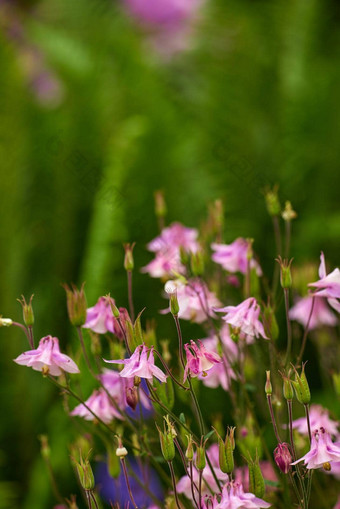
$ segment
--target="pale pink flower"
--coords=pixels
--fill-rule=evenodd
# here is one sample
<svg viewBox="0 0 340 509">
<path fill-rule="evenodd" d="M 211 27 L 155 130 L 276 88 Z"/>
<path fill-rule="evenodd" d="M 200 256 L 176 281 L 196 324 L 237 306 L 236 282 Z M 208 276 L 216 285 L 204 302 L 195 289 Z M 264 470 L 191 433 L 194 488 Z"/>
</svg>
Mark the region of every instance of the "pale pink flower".
<svg viewBox="0 0 340 509">
<path fill-rule="evenodd" d="M 159 0 L 155 1 L 139 0 L 125 0 L 125 2 L 135 17 L 146 23 L 154 25 L 171 25 L 181 23 L 192 16 L 201 2 L 200 0 Z"/>
<path fill-rule="evenodd" d="M 215 252 L 212 256 L 212 260 L 221 265 L 226 271 L 233 273 L 240 272 L 246 275 L 248 262 L 247 256 L 248 250 L 248 241 L 243 238 L 238 238 L 230 244 L 223 244 L 213 243 L 211 246 Z M 255 269 L 258 276 L 262 276 L 262 271 L 257 261 L 252 258 L 250 261 L 250 267 Z"/>
<path fill-rule="evenodd" d="M 222 496 L 220 502 L 214 505 L 214 509 L 246 509 L 267 508 L 272 505 L 257 497 L 252 493 L 248 493 L 244 492 L 243 485 L 237 482 L 233 481 L 225 484 L 222 490 Z"/>
<path fill-rule="evenodd" d="M 311 330 L 325 325 L 330 326 L 335 326 L 338 321 L 337 317 L 332 313 L 325 302 L 325 299 L 318 297 L 319 298 L 308 296 L 298 299 L 296 303 L 289 311 L 289 316 L 291 320 L 295 320 L 302 324 L 306 328 L 308 321 L 309 321 L 309 328 Z M 312 307 L 313 305 L 313 310 L 311 318 L 309 319 Z"/>
<path fill-rule="evenodd" d="M 195 279 L 187 281 L 187 284 L 184 284 L 179 281 L 173 281 L 177 291 L 177 298 L 179 306 L 179 310 L 178 317 L 185 320 L 190 320 L 196 323 L 201 323 L 207 320 L 209 316 L 212 317 L 216 317 L 213 308 L 221 304 L 213 292 L 210 292 L 205 283 Z M 163 311 L 166 312 L 170 312 L 170 308 Z"/>
<path fill-rule="evenodd" d="M 214 443 L 207 450 L 207 454 L 211 463 L 217 478 L 222 483 L 228 482 L 228 475 L 224 473 L 220 470 L 219 463 L 219 451 L 218 444 Z M 214 492 L 218 492 L 219 490 L 214 477 L 208 465 L 206 465 L 203 471 L 203 475 L 202 492 L 203 496 L 210 494 L 209 485 Z M 190 477 L 187 474 L 178 481 L 176 486 L 178 493 L 184 494 L 188 499 L 192 500 L 191 485 Z M 199 474 L 194 465 L 193 467 L 193 479 L 197 486 L 199 481 Z M 193 466 L 195 463 L 193 461 Z"/>
<path fill-rule="evenodd" d="M 326 464 L 335 461 L 340 461 L 340 443 L 333 443 L 329 434 L 323 427 L 314 431 L 312 435 L 311 448 L 309 452 L 298 460 L 291 464 L 294 465 L 302 461 L 303 461 L 307 469 L 314 469 L 322 467 Z"/>
<path fill-rule="evenodd" d="M 221 360 L 222 361 L 215 364 L 207 371 L 198 375 L 199 379 L 203 382 L 204 385 L 210 388 L 216 388 L 220 385 L 226 392 L 229 388 L 231 379 L 235 379 L 235 375 L 230 365 L 227 357 L 223 353 Z M 202 342 L 207 351 L 217 355 L 218 340 L 216 336 L 211 338 L 203 339 Z M 237 345 L 233 342 L 232 343 L 237 350 Z"/>
<path fill-rule="evenodd" d="M 185 274 L 185 266 L 181 263 L 179 250 L 170 248 L 163 251 L 158 252 L 153 260 L 140 270 L 142 271 L 140 272 L 147 273 L 154 278 L 165 278 L 172 277 L 176 274 Z"/>
<path fill-rule="evenodd" d="M 329 416 L 329 411 L 325 408 L 320 405 L 313 404 L 310 408 L 310 423 L 311 429 L 319 429 L 323 428 L 327 430 L 330 435 L 337 435 L 338 431 L 338 422 L 332 420 Z M 303 417 L 293 421 L 292 426 L 300 433 L 306 435 L 308 434 L 308 430 L 307 419 Z"/>
<path fill-rule="evenodd" d="M 121 338 L 122 336 L 122 332 L 118 323 L 116 319 L 113 315 L 111 307 L 111 303 L 115 304 L 114 303 L 114 299 L 108 296 L 100 297 L 95 305 L 87 310 L 86 321 L 83 327 L 90 329 L 94 332 L 100 334 L 104 334 L 110 332 Z M 125 312 L 124 308 L 121 308 L 120 311 Z"/>
<path fill-rule="evenodd" d="M 141 378 L 152 379 L 154 376 L 162 382 L 166 381 L 167 376 L 155 365 L 154 360 L 153 347 L 149 348 L 144 344 L 138 346 L 130 357 L 126 359 L 114 360 L 103 360 L 108 363 L 122 364 L 126 365 L 119 374 L 121 377 L 130 378 L 137 376 Z"/>
<path fill-rule="evenodd" d="M 317 297 L 326 297 L 329 303 L 336 311 L 340 312 L 340 302 L 337 300 L 340 299 L 340 270 L 337 268 L 333 270 L 330 274 L 326 275 L 326 269 L 325 260 L 323 252 L 321 252 L 320 260 L 319 273 L 320 280 L 311 284 L 307 285 L 316 288 L 314 295 Z"/>
<path fill-rule="evenodd" d="M 53 376 L 59 376 L 64 371 L 71 373 L 79 373 L 79 369 L 73 360 L 68 356 L 60 352 L 59 343 L 59 339 L 50 335 L 40 339 L 38 348 L 36 349 L 25 352 L 17 357 L 14 361 L 15 362 L 20 365 L 25 365 L 39 371 L 43 371 Z"/>
<path fill-rule="evenodd" d="M 189 373 L 191 377 L 196 377 L 200 375 L 206 376 L 207 371 L 208 371 L 216 364 L 222 362 L 221 357 L 217 353 L 206 350 L 202 342 L 198 339 L 199 347 L 196 344 L 192 339 L 190 343 L 186 343 L 184 347 L 186 354 L 187 361 L 184 372 L 184 383 L 186 380 Z"/>
<path fill-rule="evenodd" d="M 89 398 L 85 401 L 86 407 L 83 403 L 80 404 L 74 408 L 74 409 L 69 415 L 82 417 L 86 420 L 94 420 L 95 417 L 89 410 L 86 406 L 89 407 L 92 412 L 103 421 L 107 423 L 111 422 L 114 418 L 123 419 L 122 415 L 115 407 L 111 401 L 109 396 L 106 391 L 102 388 L 98 389 L 100 390 L 95 390 Z"/>
<path fill-rule="evenodd" d="M 114 370 L 108 369 L 104 369 L 101 375 L 98 376 L 105 389 L 109 392 L 110 396 L 114 398 L 120 408 L 125 408 L 128 406 L 127 399 L 127 391 L 134 387 L 134 377 L 129 378 L 121 377 L 119 372 Z M 140 402 L 145 408 L 150 409 L 151 405 L 148 398 L 142 390 L 139 393 Z"/>
<path fill-rule="evenodd" d="M 255 298 L 251 297 L 236 306 L 227 306 L 223 308 L 216 309 L 216 311 L 226 313 L 222 318 L 225 322 L 238 329 L 247 336 L 256 337 L 262 336 L 263 338 L 268 339 L 264 331 L 263 324 L 259 321 L 260 307 Z"/>
</svg>

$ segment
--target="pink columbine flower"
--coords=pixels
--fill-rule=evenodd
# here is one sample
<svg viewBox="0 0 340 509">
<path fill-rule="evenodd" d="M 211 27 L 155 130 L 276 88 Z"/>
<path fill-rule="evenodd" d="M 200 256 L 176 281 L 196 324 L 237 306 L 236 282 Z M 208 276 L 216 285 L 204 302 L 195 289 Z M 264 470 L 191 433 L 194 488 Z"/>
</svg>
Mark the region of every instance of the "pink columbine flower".
<svg viewBox="0 0 340 509">
<path fill-rule="evenodd" d="M 206 372 L 210 370 L 215 364 L 222 362 L 221 357 L 217 353 L 206 350 L 202 342 L 198 339 L 199 347 L 196 344 L 192 339 L 190 343 L 186 343 L 184 346 L 186 354 L 187 362 L 184 372 L 184 383 L 186 380 L 189 373 L 191 377 L 196 377 L 201 374 L 201 375 L 206 376 Z"/>
<path fill-rule="evenodd" d="M 316 404 L 310 406 L 310 423 L 311 429 L 319 429 L 323 428 L 327 430 L 330 435 L 337 435 L 338 431 L 338 422 L 332 420 L 329 416 L 329 411 L 325 408 L 320 405 L 314 405 Z M 292 426 L 300 433 L 306 435 L 308 434 L 308 430 L 307 419 L 303 417 L 293 421 Z"/>
<path fill-rule="evenodd" d="M 174 223 L 168 227 L 163 229 L 160 235 L 151 241 L 147 246 L 150 251 L 156 254 L 155 258 L 148 264 L 142 268 L 142 272 L 149 273 L 150 276 L 155 278 L 170 277 L 177 273 L 181 274 L 185 274 L 185 267 L 181 262 L 180 249 L 188 253 L 191 252 L 196 253 L 200 248 L 197 240 L 198 232 L 196 229 L 188 228 L 179 223 Z"/>
<path fill-rule="evenodd" d="M 38 348 L 36 349 L 25 352 L 17 357 L 17 358 L 13 361 L 20 365 L 25 365 L 38 371 L 42 371 L 47 374 L 47 373 L 53 376 L 59 376 L 64 371 L 71 373 L 79 373 L 79 369 L 73 360 L 68 356 L 60 352 L 59 343 L 59 339 L 50 335 L 40 339 Z"/>
<path fill-rule="evenodd" d="M 104 334 L 110 332 L 114 334 L 121 339 L 122 335 L 122 332 L 117 321 L 113 315 L 111 307 L 111 303 L 114 303 L 114 299 L 108 296 L 100 297 L 95 305 L 87 310 L 86 321 L 83 327 L 90 329 L 94 332 L 100 334 Z M 125 311 L 122 307 L 119 311 Z"/>
<path fill-rule="evenodd" d="M 191 279 L 185 285 L 179 281 L 173 281 L 172 283 L 176 286 L 179 309 L 178 317 L 185 320 L 190 320 L 196 323 L 201 323 L 207 320 L 208 317 L 216 317 L 213 308 L 221 304 L 213 292 L 209 291 L 206 284 L 196 279 Z M 164 312 L 169 312 L 171 308 L 167 308 Z"/>
<path fill-rule="evenodd" d="M 167 376 L 155 365 L 154 360 L 153 347 L 149 348 L 144 344 L 138 346 L 130 358 L 117 360 L 103 360 L 109 363 L 124 364 L 125 366 L 119 374 L 121 377 L 130 378 L 137 376 L 141 378 L 152 379 L 154 375 L 161 383 L 166 381 Z"/>
<path fill-rule="evenodd" d="M 259 321 L 260 307 L 254 297 L 250 297 L 237 306 L 227 306 L 223 308 L 216 309 L 216 311 L 226 313 L 222 318 L 225 322 L 238 329 L 247 336 L 256 337 L 262 336 L 263 338 L 268 339 L 264 331 L 263 324 Z"/>
<path fill-rule="evenodd" d="M 120 408 L 125 408 L 128 406 L 132 406 L 128 402 L 129 393 L 134 387 L 134 378 L 129 378 L 121 377 L 119 372 L 114 370 L 108 369 L 104 369 L 101 375 L 98 376 L 105 389 L 109 392 L 110 396 L 114 398 Z M 150 409 L 151 405 L 148 398 L 143 391 L 140 391 L 139 396 L 141 403 L 145 408 Z"/>
<path fill-rule="evenodd" d="M 240 272 L 246 275 L 248 262 L 247 256 L 248 250 L 248 241 L 243 238 L 238 238 L 230 244 L 223 244 L 213 243 L 211 246 L 215 252 L 212 256 L 212 260 L 221 265 L 226 271 L 233 273 Z M 257 261 L 252 258 L 250 261 L 250 267 L 255 269 L 258 276 L 262 276 L 262 271 Z"/>
<path fill-rule="evenodd" d="M 230 358 L 228 358 L 223 354 L 221 358 L 222 362 L 215 363 L 209 370 L 202 373 L 197 376 L 201 379 L 204 385 L 210 388 L 216 388 L 220 386 L 226 391 L 229 390 L 230 382 L 231 379 L 235 379 L 235 375 L 229 363 Z M 211 338 L 203 339 L 202 342 L 207 351 L 216 355 L 217 355 L 218 340 L 216 336 Z M 233 346 L 237 349 L 236 343 L 232 342 Z"/>
<path fill-rule="evenodd" d="M 306 328 L 308 321 L 310 330 L 326 325 L 327 326 L 335 326 L 338 321 L 337 317 L 332 313 L 325 302 L 325 299 L 319 297 L 316 298 L 309 295 L 298 300 L 294 306 L 289 311 L 289 316 L 291 320 L 295 320 L 302 324 L 304 328 Z M 312 307 L 313 305 L 313 310 L 312 315 L 309 322 L 309 317 L 311 312 Z"/>
<path fill-rule="evenodd" d="M 286 443 L 279 443 L 277 447 L 275 448 L 274 453 L 274 458 L 275 462 L 281 471 L 285 474 L 287 474 L 291 469 L 292 456 L 289 447 L 290 446 Z"/>
<path fill-rule="evenodd" d="M 293 466 L 303 460 L 307 469 L 316 469 L 324 466 L 326 470 L 329 470 L 329 464 L 334 461 L 340 461 L 340 443 L 333 443 L 329 434 L 322 426 L 321 428 L 314 431 L 312 435 L 311 448 L 309 452 L 298 460 L 292 463 Z"/>
<path fill-rule="evenodd" d="M 115 407 L 111 401 L 109 396 L 106 391 L 102 388 L 98 389 L 100 390 L 95 390 L 89 398 L 85 402 L 86 406 L 82 403 L 75 407 L 73 411 L 69 414 L 72 416 L 78 416 L 83 418 L 86 420 L 94 420 L 95 418 L 94 414 L 98 417 L 104 422 L 107 423 L 111 422 L 114 418 L 123 419 L 122 415 Z M 93 413 L 90 412 L 91 409 Z"/>
<path fill-rule="evenodd" d="M 326 297 L 329 303 L 336 311 L 340 312 L 340 302 L 337 300 L 340 299 L 340 270 L 337 268 L 333 270 L 330 274 L 326 275 L 326 267 L 325 260 L 323 252 L 321 252 L 320 260 L 319 273 L 320 280 L 311 284 L 307 285 L 316 288 L 316 292 L 313 294 L 317 297 Z"/>
<path fill-rule="evenodd" d="M 244 492 L 243 486 L 239 482 L 232 481 L 225 484 L 222 490 L 222 494 L 221 501 L 215 505 L 214 504 L 214 509 L 246 509 L 267 508 L 272 505 L 261 499 L 257 497 L 252 493 L 248 493 Z"/>
</svg>

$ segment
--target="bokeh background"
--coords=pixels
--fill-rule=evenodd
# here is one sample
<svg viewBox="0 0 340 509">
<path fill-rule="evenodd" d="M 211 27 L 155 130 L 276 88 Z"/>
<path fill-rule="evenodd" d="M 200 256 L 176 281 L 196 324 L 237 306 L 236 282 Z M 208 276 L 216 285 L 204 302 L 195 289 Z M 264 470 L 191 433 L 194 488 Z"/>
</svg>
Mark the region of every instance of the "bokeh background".
<svg viewBox="0 0 340 509">
<path fill-rule="evenodd" d="M 339 205 L 340 117 L 340 3 L 334 0 L 191 0 L 21 0 L 0 0 L 0 219 L 0 312 L 4 316 L 22 320 L 18 296 L 35 294 L 36 336 L 55 334 L 64 345 L 72 334 L 67 320 L 63 282 L 85 282 L 90 305 L 109 290 L 121 306 L 127 304 L 122 242 L 136 241 L 136 264 L 139 268 L 150 260 L 144 244 L 157 234 L 153 197 L 155 189 L 164 189 L 168 207 L 168 221 L 179 220 L 189 226 L 200 226 L 210 201 L 220 197 L 225 202 L 225 242 L 239 236 L 252 237 L 265 270 L 272 271 L 274 246 L 271 223 L 266 211 L 262 189 L 278 182 L 282 201 L 290 199 L 300 218 L 294 223 L 292 254 L 297 262 L 316 261 L 322 248 L 331 266 L 339 265 L 340 211 Z M 0 330 L 0 399 L 1 409 L 0 432 L 0 508 L 46 508 L 54 505 L 48 477 L 39 453 L 38 434 L 49 433 L 53 455 L 53 463 L 66 493 L 74 484 L 66 444 L 69 429 L 57 392 L 35 373 L 16 366 L 11 360 L 27 347 L 24 336 L 13 330 Z M 159 297 L 159 282 L 135 271 L 135 308 L 147 307 L 146 317 L 154 316 L 164 304 Z M 169 326 L 163 321 L 162 335 L 170 334 Z"/>
</svg>

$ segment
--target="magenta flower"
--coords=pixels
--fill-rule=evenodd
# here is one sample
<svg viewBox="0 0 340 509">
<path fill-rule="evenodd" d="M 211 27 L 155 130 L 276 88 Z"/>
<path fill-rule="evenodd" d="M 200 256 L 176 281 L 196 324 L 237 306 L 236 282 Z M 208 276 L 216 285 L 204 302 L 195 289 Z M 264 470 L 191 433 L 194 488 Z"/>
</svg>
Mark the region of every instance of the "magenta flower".
<svg viewBox="0 0 340 509">
<path fill-rule="evenodd" d="M 227 306 L 223 308 L 216 309 L 216 311 L 226 313 L 222 318 L 225 322 L 238 329 L 247 336 L 256 337 L 262 336 L 263 338 L 268 339 L 264 331 L 263 324 L 259 321 L 260 307 L 254 297 L 250 297 L 237 306 Z"/>
<path fill-rule="evenodd" d="M 321 252 L 320 260 L 319 273 L 320 280 L 311 284 L 307 285 L 316 288 L 316 292 L 313 294 L 317 297 L 326 297 L 329 303 L 336 311 L 340 312 L 340 302 L 337 300 L 340 299 L 340 270 L 337 268 L 333 270 L 330 274 L 326 275 L 326 269 L 325 260 L 323 252 Z"/>
<path fill-rule="evenodd" d="M 189 373 L 191 377 L 196 377 L 200 375 L 206 376 L 207 372 L 216 364 L 222 362 L 220 357 L 217 353 L 206 350 L 202 342 L 198 339 L 199 347 L 196 344 L 192 339 L 189 346 L 188 342 L 184 346 L 186 354 L 187 362 L 184 372 L 184 383 L 186 380 Z"/>
<path fill-rule="evenodd" d="M 325 408 L 320 405 L 314 405 L 311 405 L 310 412 L 310 423 L 311 429 L 319 429 L 323 428 L 327 430 L 330 435 L 337 435 L 338 431 L 338 422 L 332 420 L 329 416 L 329 411 Z M 293 428 L 297 430 L 300 433 L 306 435 L 308 434 L 308 427 L 306 418 L 302 417 L 293 421 Z"/>
<path fill-rule="evenodd" d="M 106 423 L 111 422 L 114 418 L 123 419 L 122 415 L 115 407 L 111 401 L 109 396 L 106 391 L 102 388 L 98 389 L 100 390 L 95 390 L 89 398 L 85 402 L 86 406 L 82 403 L 75 407 L 73 411 L 69 414 L 72 416 L 78 416 L 83 418 L 86 420 L 94 420 L 95 418 L 94 414 Z M 89 411 L 92 410 L 93 414 Z M 85 407 L 89 407 L 89 409 Z"/>
<path fill-rule="evenodd" d="M 309 322 L 309 329 L 311 330 L 325 325 L 330 326 L 335 326 L 338 321 L 337 317 L 332 313 L 325 302 L 325 299 L 321 298 L 314 298 L 311 296 L 307 296 L 299 299 L 296 303 L 289 311 L 289 316 L 291 320 L 295 320 L 302 324 L 304 328 L 306 328 L 313 304 L 313 310 L 311 318 Z"/>
<path fill-rule="evenodd" d="M 114 370 L 108 369 L 104 369 L 102 374 L 98 376 L 98 377 L 105 388 L 114 399 L 117 403 L 119 407 L 123 409 L 129 406 L 127 400 L 129 395 L 129 391 L 134 387 L 134 378 L 129 378 L 121 377 L 119 372 Z M 139 396 L 141 403 L 145 408 L 150 409 L 151 405 L 148 398 L 143 391 L 139 391 Z"/>
<path fill-rule="evenodd" d="M 114 303 L 114 299 L 108 296 L 99 298 L 95 306 L 87 309 L 86 321 L 83 327 L 88 328 L 95 332 L 99 334 L 104 334 L 110 332 L 121 338 L 122 334 L 121 330 L 117 321 L 113 315 L 110 302 Z M 123 311 L 123 308 L 120 310 Z"/>
<path fill-rule="evenodd" d="M 214 293 L 210 292 L 205 284 L 198 280 L 192 279 L 187 282 L 187 284 L 184 284 L 179 281 L 174 281 L 172 282 L 175 286 L 177 290 L 177 298 L 179 306 L 179 311 L 178 315 L 180 319 L 190 320 L 196 323 L 201 323 L 207 320 L 208 317 L 216 317 L 213 308 L 221 304 Z M 170 312 L 170 307 L 163 312 Z"/>
<path fill-rule="evenodd" d="M 179 24 L 192 16 L 200 4 L 200 0 L 159 0 L 155 1 L 137 0 L 124 0 L 135 17 L 145 23 L 157 25 Z"/>
<path fill-rule="evenodd" d="M 71 373 L 79 373 L 79 369 L 73 360 L 68 356 L 60 352 L 59 343 L 59 339 L 50 335 L 40 339 L 38 348 L 36 349 L 25 352 L 17 357 L 17 358 L 13 361 L 20 365 L 25 365 L 38 371 L 42 371 L 47 374 L 47 373 L 53 376 L 59 376 L 64 371 Z"/>
<path fill-rule="evenodd" d="M 211 246 L 215 252 L 212 256 L 212 260 L 221 265 L 226 271 L 233 273 L 240 272 L 245 275 L 247 271 L 248 259 L 247 261 L 248 244 L 247 240 L 243 238 L 237 238 L 232 244 L 221 244 L 213 243 Z M 250 267 L 255 269 L 258 276 L 262 276 L 262 271 L 257 261 L 252 258 L 250 261 Z"/>
<path fill-rule="evenodd" d="M 292 456 L 289 447 L 290 446 L 286 443 L 279 443 L 275 450 L 274 451 L 274 458 L 275 462 L 280 470 L 284 473 L 287 474 L 291 469 Z"/>
<path fill-rule="evenodd" d="M 137 346 L 130 358 L 117 360 L 103 360 L 109 363 L 124 364 L 125 366 L 119 374 L 121 377 L 128 378 L 133 378 L 135 375 L 141 378 L 152 379 L 154 375 L 159 380 L 162 382 L 166 381 L 167 376 L 155 365 L 154 360 L 153 347 L 149 348 L 145 344 Z"/>
<path fill-rule="evenodd" d="M 325 466 L 333 461 L 340 461 L 340 443 L 333 443 L 329 434 L 323 427 L 314 431 L 312 435 L 311 448 L 309 452 L 298 460 L 291 464 L 294 465 L 302 461 L 303 461 L 307 469 L 314 469 L 319 468 Z"/>
<path fill-rule="evenodd" d="M 204 385 L 210 388 L 216 388 L 220 385 L 226 392 L 229 388 L 230 382 L 231 379 L 235 379 L 235 375 L 228 361 L 231 358 L 224 355 L 221 357 L 222 362 L 215 363 L 209 370 L 202 373 L 197 376 L 201 379 Z M 202 340 L 204 346 L 208 352 L 217 355 L 218 340 L 216 336 L 215 337 L 209 338 Z M 237 351 L 237 345 L 230 339 L 230 340 Z M 223 346 L 227 351 L 227 349 L 223 344 Z"/>
</svg>

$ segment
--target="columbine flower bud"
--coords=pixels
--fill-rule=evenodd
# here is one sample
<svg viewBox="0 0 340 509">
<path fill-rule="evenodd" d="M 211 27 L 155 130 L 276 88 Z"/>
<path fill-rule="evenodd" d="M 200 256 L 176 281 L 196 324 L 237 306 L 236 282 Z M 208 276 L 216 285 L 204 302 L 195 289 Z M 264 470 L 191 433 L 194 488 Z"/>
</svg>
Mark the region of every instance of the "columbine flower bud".
<svg viewBox="0 0 340 509">
<path fill-rule="evenodd" d="M 0 317 L 0 327 L 7 327 L 11 326 L 13 322 L 12 320 L 8 318 L 4 318 Z"/>
<path fill-rule="evenodd" d="M 179 306 L 177 296 L 177 287 L 175 282 L 173 281 L 168 281 L 165 285 L 165 292 L 169 295 L 170 301 L 170 310 L 173 316 L 178 316 L 179 310 Z"/>
<path fill-rule="evenodd" d="M 41 453 L 44 460 L 49 460 L 50 458 L 50 449 L 48 441 L 48 437 L 45 435 L 41 435 L 37 438 L 39 438 L 41 445 Z"/>
<path fill-rule="evenodd" d="M 229 427 L 224 442 L 223 440 L 216 430 L 215 430 L 218 436 L 219 448 L 219 461 L 220 469 L 225 473 L 229 475 L 233 472 L 234 468 L 234 463 L 233 452 L 235 448 L 235 444 L 234 435 L 235 427 Z"/>
<path fill-rule="evenodd" d="M 293 387 L 294 385 L 295 393 L 297 398 L 300 403 L 306 405 L 310 403 L 311 397 L 309 386 L 306 375 L 305 374 L 305 366 L 306 362 L 302 366 L 302 370 L 301 375 L 298 374 L 296 370 L 295 371 L 295 381 L 292 381 Z"/>
<path fill-rule="evenodd" d="M 206 465 L 205 446 L 206 445 L 201 443 L 201 445 L 197 445 L 196 452 L 196 456 L 195 465 L 198 470 L 203 471 Z"/>
<path fill-rule="evenodd" d="M 265 392 L 267 396 L 273 395 L 272 394 L 272 388 L 270 376 L 270 371 L 266 371 L 266 375 Z"/>
<path fill-rule="evenodd" d="M 266 191 L 265 196 L 266 203 L 268 212 L 270 216 L 276 216 L 280 215 L 281 209 L 281 207 L 278 196 L 278 186 L 274 186 L 274 187 L 271 191 L 270 189 Z"/>
<path fill-rule="evenodd" d="M 129 406 L 134 410 L 135 410 L 138 402 L 138 396 L 137 389 L 134 385 L 134 387 L 127 387 L 126 390 L 126 401 L 128 405 Z"/>
<path fill-rule="evenodd" d="M 254 461 L 251 457 L 247 460 L 248 464 L 249 480 L 249 491 L 259 498 L 263 497 L 265 493 L 265 485 L 264 480 L 261 469 L 259 463 L 259 458 L 257 453 Z"/>
<path fill-rule="evenodd" d="M 284 373 L 280 373 L 283 379 L 283 394 L 284 398 L 288 401 L 292 401 L 294 394 L 292 382 Z"/>
<path fill-rule="evenodd" d="M 195 253 L 191 253 L 190 260 L 191 269 L 194 276 L 199 276 L 203 275 L 204 271 L 204 261 L 203 254 L 200 250 Z"/>
<path fill-rule="evenodd" d="M 280 267 L 280 280 L 281 286 L 283 289 L 290 288 L 292 285 L 291 268 L 291 264 L 293 260 L 293 259 L 289 260 L 285 259 L 283 260 L 280 255 L 276 260 L 279 263 Z"/>
<path fill-rule="evenodd" d="M 84 490 L 89 491 L 93 490 L 95 486 L 95 482 L 93 473 L 92 468 L 89 461 L 88 456 L 85 459 L 80 452 L 80 460 L 79 462 L 72 458 L 73 463 L 78 473 L 79 479 L 81 485 Z"/>
<path fill-rule="evenodd" d="M 174 439 L 177 435 L 175 429 L 168 416 L 164 417 L 165 421 L 164 426 L 164 432 L 162 432 L 156 423 L 159 434 L 161 448 L 163 457 L 167 461 L 172 461 L 175 456 L 175 450 Z"/>
<path fill-rule="evenodd" d="M 118 446 L 116 450 L 116 455 L 119 459 L 124 460 L 124 458 L 128 455 L 128 451 L 127 450 L 123 445 L 121 437 L 118 437 Z"/>
<path fill-rule="evenodd" d="M 133 250 L 135 246 L 135 243 L 130 244 L 128 243 L 126 244 L 124 244 L 125 254 L 124 263 L 124 267 L 126 271 L 131 271 L 135 268 L 134 267 Z"/>
<path fill-rule="evenodd" d="M 32 305 L 32 300 L 34 295 L 32 294 L 28 303 L 26 301 L 24 296 L 22 294 L 21 299 L 17 299 L 20 304 L 21 304 L 23 312 L 23 318 L 24 322 L 27 327 L 32 327 L 34 323 L 34 315 Z"/>
<path fill-rule="evenodd" d="M 185 453 L 185 457 L 186 457 L 188 461 L 192 461 L 193 459 L 194 452 L 193 449 L 193 442 L 192 435 L 186 435 L 186 436 L 188 440 L 188 445 Z"/>
<path fill-rule="evenodd" d="M 289 449 L 289 445 L 286 443 L 279 443 L 277 447 L 274 451 L 274 459 L 278 467 L 282 472 L 286 474 L 291 470 L 292 456 Z"/>
<path fill-rule="evenodd" d="M 296 218 L 297 216 L 297 214 L 293 209 L 290 201 L 286 201 L 285 204 L 285 208 L 281 215 L 284 220 L 284 221 L 289 222 Z"/>
<path fill-rule="evenodd" d="M 79 291 L 76 286 L 72 285 L 72 290 L 67 284 L 63 285 L 66 292 L 67 300 L 67 304 L 68 314 L 71 324 L 77 327 L 80 327 L 85 324 L 86 320 L 86 315 L 87 305 L 86 298 L 84 290 L 84 282 Z"/>
<path fill-rule="evenodd" d="M 115 303 L 112 298 L 111 300 L 110 298 L 109 303 L 110 301 L 110 305 L 113 315 L 116 319 L 120 318 L 120 312 Z M 109 295 L 108 296 L 109 298 Z"/>
</svg>

